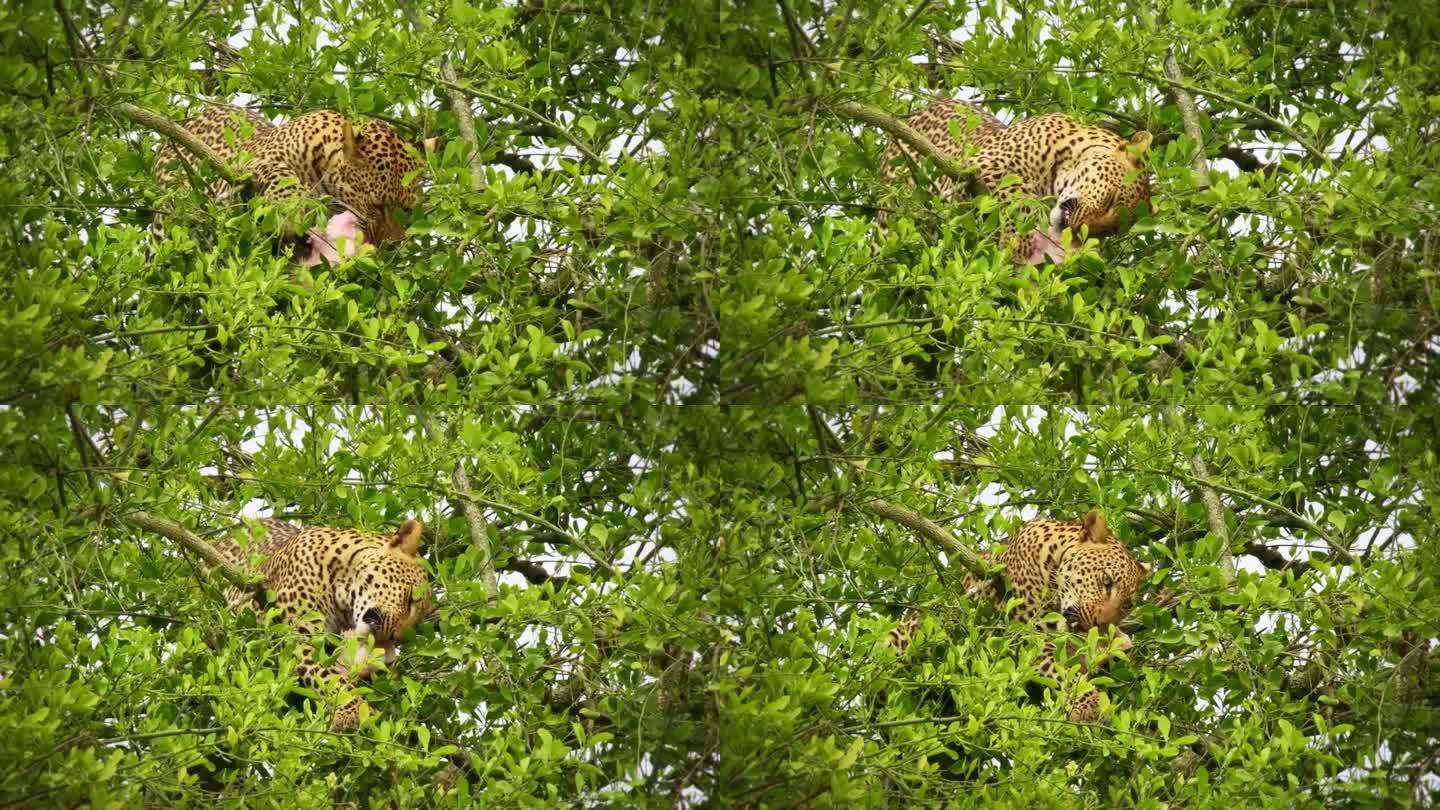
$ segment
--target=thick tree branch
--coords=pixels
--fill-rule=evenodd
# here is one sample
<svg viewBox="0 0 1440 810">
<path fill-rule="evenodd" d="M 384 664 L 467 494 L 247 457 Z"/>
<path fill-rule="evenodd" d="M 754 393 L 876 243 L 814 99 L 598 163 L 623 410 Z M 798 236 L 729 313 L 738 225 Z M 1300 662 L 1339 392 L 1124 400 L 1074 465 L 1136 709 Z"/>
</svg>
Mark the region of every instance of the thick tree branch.
<svg viewBox="0 0 1440 810">
<path fill-rule="evenodd" d="M 974 169 L 965 167 L 930 141 L 926 137 L 903 121 L 882 111 L 857 102 L 847 101 L 831 105 L 833 109 L 855 119 L 877 127 L 899 139 L 932 161 L 945 174 L 968 188 L 972 194 L 983 192 L 983 188 Z"/>
<path fill-rule="evenodd" d="M 264 582 L 259 577 L 241 568 L 221 554 L 215 547 L 177 523 L 155 517 L 143 511 L 136 511 L 122 517 L 123 520 L 135 526 L 161 535 L 177 543 L 198 556 L 213 568 L 218 569 L 227 580 L 238 587 L 251 591 L 256 594 L 258 602 L 262 604 L 266 601 Z"/>
<path fill-rule="evenodd" d="M 1245 553 L 1257 560 L 1268 569 L 1281 571 L 1290 570 L 1298 573 L 1310 570 L 1311 566 L 1306 560 L 1291 560 L 1278 551 L 1258 542 L 1248 542 L 1245 548 Z"/>
<path fill-rule="evenodd" d="M 884 518 L 900 524 L 920 534 L 939 546 L 954 560 L 967 570 L 983 580 L 989 578 L 990 572 L 984 560 L 976 553 L 961 543 L 944 527 L 917 512 L 879 498 L 866 498 L 853 503 L 857 506 Z"/>
<path fill-rule="evenodd" d="M 540 564 L 533 561 L 519 558 L 512 558 L 497 566 L 498 570 L 519 573 L 532 585 L 540 585 L 549 582 L 557 588 L 562 587 L 569 582 L 569 577 L 553 575 Z"/>
<path fill-rule="evenodd" d="M 469 147 L 468 161 L 470 173 L 470 188 L 473 193 L 483 189 L 485 164 L 480 155 L 480 151 L 472 113 L 468 101 L 458 88 L 458 77 L 450 58 L 447 54 L 441 59 L 440 74 L 446 85 L 443 89 L 447 103 L 456 118 L 456 124 L 462 138 Z M 415 10 L 410 2 L 402 2 L 401 6 L 416 31 L 428 31 L 431 23 Z"/>
<path fill-rule="evenodd" d="M 786 0 L 777 0 L 781 14 L 792 39 L 792 46 L 797 56 L 801 58 L 817 54 L 818 50 L 815 45 L 806 34 L 798 18 Z"/>
<path fill-rule="evenodd" d="M 1248 103 L 1222 92 L 1200 87 L 1186 82 L 1146 73 L 1126 73 L 1129 75 L 1163 83 L 1171 88 L 1184 90 L 1193 94 L 1210 97 L 1250 114 L 1274 128 L 1298 144 L 1309 154 L 1320 162 L 1328 164 L 1331 160 L 1325 153 L 1311 143 L 1292 126 L 1279 119 Z"/>
<path fill-rule="evenodd" d="M 129 103 L 120 103 L 111 108 L 133 122 L 174 140 L 192 154 L 215 165 L 225 180 L 233 184 L 239 183 L 243 175 L 237 172 L 214 150 L 194 135 L 179 125 L 156 113 Z"/>
<path fill-rule="evenodd" d="M 876 497 L 863 497 L 853 501 L 836 500 L 896 522 L 924 536 L 939 546 L 963 567 L 983 580 L 990 576 L 990 569 L 977 553 L 960 543 L 947 529 L 915 511 Z M 807 405 L 806 410 L 811 422 L 811 428 L 822 451 L 833 454 L 841 460 L 842 467 L 848 467 L 851 471 L 851 478 L 858 481 L 865 472 L 863 465 L 851 460 L 843 459 L 844 447 L 825 421 L 818 409 Z"/>
<path fill-rule="evenodd" d="M 470 482 L 464 468 L 463 459 L 457 459 L 451 475 L 452 484 L 461 501 L 460 505 L 469 529 L 472 545 L 478 550 L 480 558 L 477 563 L 479 580 L 488 598 L 494 598 L 498 593 L 498 585 L 493 561 L 494 555 L 489 539 L 488 524 L 483 513 L 472 499 L 464 496 L 471 491 Z M 430 417 L 422 414 L 419 419 L 433 441 L 444 441 L 444 437 Z"/>
<path fill-rule="evenodd" d="M 537 174 L 540 170 L 533 162 L 518 154 L 510 152 L 502 152 L 495 155 L 494 162 L 508 167 L 518 173 Z"/>
<path fill-rule="evenodd" d="M 1210 533 L 1220 542 L 1216 561 L 1221 571 L 1227 586 L 1233 585 L 1235 578 L 1235 564 L 1230 548 L 1230 539 L 1223 509 L 1215 489 L 1207 484 L 1201 482 L 1197 487 L 1205 506 Z M 1189 456 L 1190 467 L 1196 478 L 1203 482 L 1210 479 L 1207 464 L 1197 450 Z M 1173 409 L 1166 407 L 1161 409 L 1166 420 L 1176 429 L 1184 427 Z M 1196 146 L 1203 151 L 1203 142 L 1196 142 Z M 1203 168 L 1197 175 L 1197 183 L 1203 172 Z"/>
<path fill-rule="evenodd" d="M 618 573 L 613 566 L 605 560 L 586 543 L 575 536 L 543 518 L 507 504 L 479 496 L 468 490 L 456 492 L 460 498 L 504 512 L 551 531 L 568 544 L 589 556 L 595 565 L 605 570 L 606 573 L 613 576 Z"/>
<path fill-rule="evenodd" d="M 1346 564 L 1354 564 L 1354 557 L 1349 551 L 1317 524 L 1283 505 L 1259 495 L 1206 478 L 1201 478 L 1173 471 L 1159 470 L 1159 473 L 1176 477 L 1193 485 L 1210 487 L 1216 490 L 1269 508 L 1288 521 L 1296 528 L 1308 531 L 1321 539 L 1330 549 L 1337 559 Z"/>
<path fill-rule="evenodd" d="M 1164 73 L 1174 84 L 1169 91 L 1181 114 L 1182 124 L 1186 134 L 1192 142 L 1191 165 L 1197 189 L 1208 187 L 1208 168 L 1205 156 L 1204 140 L 1198 113 L 1193 95 L 1184 86 L 1184 76 L 1172 47 L 1166 54 L 1163 64 Z"/>
<path fill-rule="evenodd" d="M 1220 158 L 1231 160 L 1241 171 L 1266 173 L 1272 168 L 1257 158 L 1247 150 L 1232 146 L 1226 146 L 1219 149 L 1215 155 Z"/>
<path fill-rule="evenodd" d="M 54 0 L 53 6 L 62 23 L 71 52 L 78 59 L 93 59 L 95 53 L 81 33 L 79 29 L 65 7 L 64 0 Z"/>
</svg>

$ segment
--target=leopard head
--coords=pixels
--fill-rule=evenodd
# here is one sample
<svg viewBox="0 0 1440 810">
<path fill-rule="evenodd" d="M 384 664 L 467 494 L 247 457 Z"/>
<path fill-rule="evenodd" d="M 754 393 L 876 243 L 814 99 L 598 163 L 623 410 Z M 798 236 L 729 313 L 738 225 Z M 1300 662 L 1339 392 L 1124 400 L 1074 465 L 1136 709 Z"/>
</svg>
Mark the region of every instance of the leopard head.
<svg viewBox="0 0 1440 810">
<path fill-rule="evenodd" d="M 422 157 L 438 149 L 436 138 L 426 139 L 413 150 L 392 128 L 377 121 L 368 121 L 358 132 L 346 121 L 344 137 L 345 160 L 335 162 L 323 180 L 333 196 L 353 211 L 364 222 L 364 236 L 377 243 L 403 240 L 404 229 L 395 216 L 397 209 L 413 209 L 418 200 L 420 181 L 426 165 Z"/>
<path fill-rule="evenodd" d="M 1150 197 L 1149 171 L 1142 160 L 1152 141 L 1149 131 L 1139 131 L 1118 148 L 1109 143 L 1097 143 L 1079 149 L 1075 157 L 1058 169 L 1054 185 L 1057 201 L 1050 214 L 1051 235 L 1057 238 L 1067 228 L 1078 241 L 1082 228 L 1088 228 L 1089 237 L 1100 237 L 1119 231 L 1136 215 L 1138 207 Z"/>
<path fill-rule="evenodd" d="M 370 547 L 361 552 L 353 566 L 348 588 L 354 628 L 358 635 L 374 634 L 376 646 L 385 649 L 387 661 L 393 659 L 395 646 L 414 627 L 429 616 L 433 609 L 428 586 L 428 576 L 418 560 L 423 526 L 417 520 L 407 520 L 382 547 Z"/>
<path fill-rule="evenodd" d="M 1137 561 L 1121 543 L 1110 534 L 1103 515 L 1098 509 L 1093 509 L 1084 517 L 1082 538 L 1065 551 L 1057 569 L 1056 582 L 1059 611 L 1074 632 L 1084 632 L 1093 627 L 1105 629 L 1118 625 L 1133 608 L 1140 586 L 1149 575 L 1149 569 Z"/>
</svg>

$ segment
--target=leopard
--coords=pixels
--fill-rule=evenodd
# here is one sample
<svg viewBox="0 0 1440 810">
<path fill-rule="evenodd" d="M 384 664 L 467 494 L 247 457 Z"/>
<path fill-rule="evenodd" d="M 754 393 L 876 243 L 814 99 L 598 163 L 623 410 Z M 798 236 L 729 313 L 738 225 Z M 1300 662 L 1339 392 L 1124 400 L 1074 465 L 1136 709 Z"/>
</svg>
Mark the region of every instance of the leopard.
<svg viewBox="0 0 1440 810">
<path fill-rule="evenodd" d="M 967 596 L 990 599 L 1002 611 L 1012 599 L 1020 599 L 1009 615 L 1013 622 L 1033 625 L 1046 632 L 1087 634 L 1094 627 L 1104 640 L 1113 629 L 1114 638 L 1099 659 L 1079 665 L 1082 677 L 1104 666 L 1111 652 L 1132 650 L 1133 642 L 1120 626 L 1134 608 L 1141 587 L 1151 575 L 1150 567 L 1138 561 L 1110 531 L 1101 509 L 1091 509 L 1080 522 L 1041 518 L 1026 522 L 1010 537 L 1003 552 L 980 554 L 987 564 L 1003 566 L 1003 578 L 968 575 L 961 582 Z M 1102 719 L 1100 693 L 1080 683 L 1071 683 L 1075 693 L 1068 708 L 1071 723 L 1094 724 Z M 919 609 L 910 609 L 901 624 L 889 631 L 887 642 L 902 658 L 919 629 L 923 616 Z M 1056 642 L 1047 640 L 1037 665 L 1040 675 L 1063 685 L 1065 681 L 1056 660 Z M 1167 590 L 1155 599 L 1161 605 L 1174 600 Z M 1078 651 L 1075 643 L 1066 642 L 1067 659 Z M 1047 618 L 1059 614 L 1061 621 Z"/>
<path fill-rule="evenodd" d="M 357 128 L 345 114 L 331 109 L 307 112 L 277 125 L 253 109 L 214 104 L 182 125 L 232 166 L 241 153 L 253 156 L 247 168 L 251 174 L 249 188 L 277 204 L 299 197 L 319 201 L 328 197 L 332 216 L 348 210 L 358 217 L 365 240 L 378 244 L 404 239 L 405 229 L 395 216 L 399 209 L 413 209 L 418 202 L 419 185 L 427 164 L 422 157 L 438 150 L 438 139 L 427 138 L 414 149 L 386 123 L 368 118 Z M 156 157 L 155 174 L 158 182 L 170 185 L 189 158 L 185 151 L 168 142 Z M 211 186 L 210 194 L 222 200 L 235 191 L 222 179 Z"/>
<path fill-rule="evenodd" d="M 274 608 L 278 619 L 305 635 L 296 675 L 302 686 L 314 690 L 336 683 L 351 685 L 368 679 L 375 669 L 373 657 L 379 649 L 387 666 L 398 658 L 396 647 L 411 630 L 432 616 L 435 609 L 426 572 L 419 559 L 423 524 L 415 519 L 407 520 L 391 535 L 327 527 L 301 527 L 271 518 L 260 520 L 244 545 L 232 539 L 218 550 L 228 561 L 247 568 L 253 557 L 259 557 L 258 571 L 274 600 L 267 606 L 259 605 L 257 591 L 231 585 L 224 596 L 230 610 Z M 335 710 L 330 723 L 331 732 L 353 732 L 359 725 L 365 700 L 357 696 Z M 353 657 L 346 661 L 349 650 L 343 648 L 335 664 L 320 664 L 314 645 L 327 633 L 339 635 L 342 642 L 355 641 Z"/>
<path fill-rule="evenodd" d="M 1083 235 L 1099 239 L 1122 232 L 1151 197 L 1150 171 L 1144 159 L 1153 139 L 1149 131 L 1139 130 L 1127 139 L 1099 126 L 1082 123 L 1061 112 L 1029 117 L 1007 125 L 978 103 L 941 98 L 908 117 L 905 122 L 964 167 L 974 170 L 977 183 L 1004 203 L 1022 196 L 1031 199 L 1053 198 L 1046 230 L 1037 229 L 1020 239 L 1013 224 L 1003 221 L 1000 241 L 1016 265 L 1036 265 L 1048 260 L 1059 263 L 1081 244 Z M 884 179 L 894 181 L 907 163 L 915 166 L 923 159 L 910 145 L 896 139 L 888 145 L 882 158 Z M 943 173 L 931 184 L 931 192 L 942 201 L 952 201 L 970 188 Z M 1020 179 L 1018 183 L 1003 183 L 1010 176 Z M 877 220 L 885 225 L 883 211 Z"/>
</svg>

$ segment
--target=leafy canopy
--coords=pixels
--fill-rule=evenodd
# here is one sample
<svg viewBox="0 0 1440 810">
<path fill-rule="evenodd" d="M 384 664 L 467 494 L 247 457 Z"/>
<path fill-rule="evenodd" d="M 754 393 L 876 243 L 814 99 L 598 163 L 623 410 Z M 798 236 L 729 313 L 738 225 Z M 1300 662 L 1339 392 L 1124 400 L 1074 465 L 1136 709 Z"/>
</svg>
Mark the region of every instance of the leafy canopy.
<svg viewBox="0 0 1440 810">
<path fill-rule="evenodd" d="M 0 268 L 0 522 L 7 587 L 0 598 L 0 801 L 44 806 L 233 803 L 293 806 L 897 806 L 922 803 L 1393 805 L 1430 799 L 1440 750 L 1437 562 L 1437 254 L 1440 244 L 1440 22 L 1424 3 L 1252 2 L 941 4 L 922 2 L 477 2 L 91 3 L 20 0 L 0 10 Z M 173 519 L 218 543 L 248 514 L 386 531 L 418 515 L 443 609 L 368 686 L 373 718 L 357 735 L 325 734 L 325 713 L 295 705 L 293 632 L 224 609 L 220 580 L 175 543 L 126 521 L 140 511 Z M 948 204 L 879 179 L 885 135 L 839 110 L 846 100 L 900 116 L 934 95 L 981 99 L 1008 119 L 1051 111 L 1154 135 L 1155 198 L 1136 227 L 1060 267 L 1012 268 L 996 250 L 999 207 L 988 197 Z M 297 277 L 273 248 L 273 206 L 206 194 L 214 166 L 164 187 L 150 173 L 161 137 L 126 114 L 127 104 L 181 121 L 208 98 L 253 104 L 273 120 L 328 107 L 444 139 L 401 247 Z M 958 593 L 959 570 L 926 539 L 863 508 L 876 496 L 940 522 L 970 548 L 988 548 L 1032 515 L 1077 518 L 1093 505 L 1181 597 L 1174 611 L 1141 606 L 1136 648 L 1099 680 L 1114 711 L 1099 727 L 1069 725 L 1061 698 L 1026 695 L 1042 639 Z M 880 643 L 911 604 L 928 609 L 922 639 L 903 666 Z"/>
</svg>

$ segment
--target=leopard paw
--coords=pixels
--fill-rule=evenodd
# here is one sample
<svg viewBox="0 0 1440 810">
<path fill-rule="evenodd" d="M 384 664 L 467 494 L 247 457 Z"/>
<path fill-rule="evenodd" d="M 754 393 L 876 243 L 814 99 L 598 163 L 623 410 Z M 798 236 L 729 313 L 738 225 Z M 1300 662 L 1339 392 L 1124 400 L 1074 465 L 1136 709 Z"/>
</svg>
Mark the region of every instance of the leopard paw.
<svg viewBox="0 0 1440 810">
<path fill-rule="evenodd" d="M 1092 691 L 1071 700 L 1069 718 L 1072 723 L 1083 724 L 1094 724 L 1099 722 L 1101 701 L 1099 691 Z"/>
</svg>

